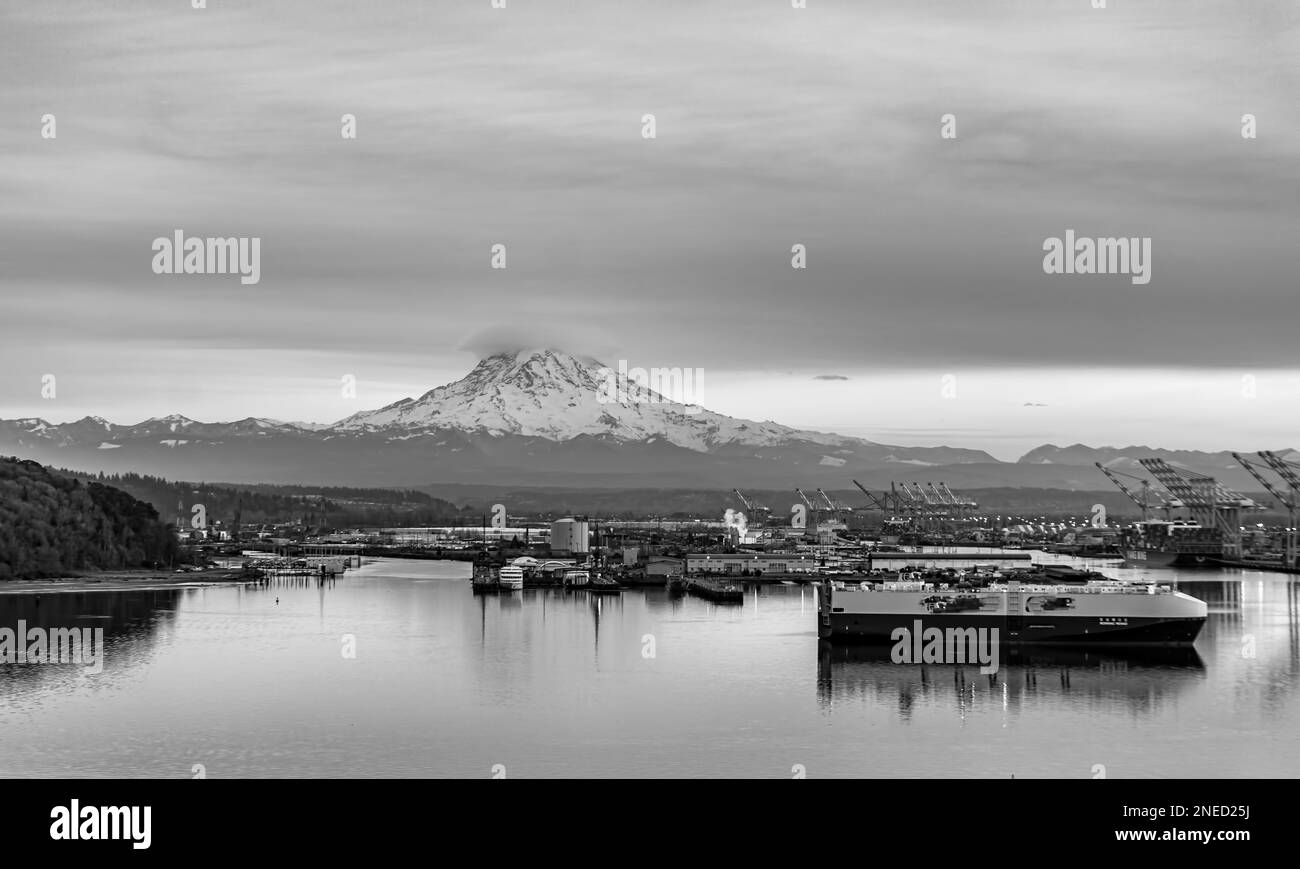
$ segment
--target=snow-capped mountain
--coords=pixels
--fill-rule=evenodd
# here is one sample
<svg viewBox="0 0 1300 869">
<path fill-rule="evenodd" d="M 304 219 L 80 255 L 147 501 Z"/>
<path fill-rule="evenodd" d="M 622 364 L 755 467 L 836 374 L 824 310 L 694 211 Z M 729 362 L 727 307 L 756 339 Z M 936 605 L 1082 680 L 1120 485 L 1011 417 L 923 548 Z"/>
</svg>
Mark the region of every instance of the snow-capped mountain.
<svg viewBox="0 0 1300 869">
<path fill-rule="evenodd" d="M 174 415 L 121 426 L 97 416 L 57 425 L 38 418 L 0 420 L 0 451 L 58 466 L 90 471 L 147 473 L 182 480 L 385 486 L 416 486 L 435 482 L 566 487 L 843 487 L 855 478 L 868 486 L 887 487 L 892 480 L 942 480 L 955 487 L 1024 486 L 1099 490 L 1110 485 L 1090 463 L 1102 452 L 1083 447 L 1040 447 L 1016 463 L 1000 462 L 983 451 L 946 447 L 908 447 L 736 418 L 679 402 L 625 380 L 596 360 L 551 350 L 504 353 L 484 359 L 462 379 L 376 410 L 363 411 L 331 424 L 297 423 L 251 417 L 233 422 L 205 423 Z M 1243 472 L 1235 477 L 1216 454 L 1203 454 L 1214 461 L 1210 470 L 1193 461 L 1189 465 L 1240 487 L 1247 483 Z"/>
<path fill-rule="evenodd" d="M 337 432 L 410 432 L 452 430 L 496 436 L 513 435 L 564 441 L 583 435 L 609 437 L 624 441 L 643 441 L 660 437 L 677 446 L 704 453 L 724 445 L 771 446 L 798 440 L 834 447 L 868 442 L 837 435 L 798 430 L 775 423 L 740 420 L 676 401 L 625 377 L 595 360 L 547 350 L 497 355 L 482 361 L 463 379 L 427 392 L 418 399 L 405 399 L 378 410 L 358 413 L 331 426 Z"/>
</svg>

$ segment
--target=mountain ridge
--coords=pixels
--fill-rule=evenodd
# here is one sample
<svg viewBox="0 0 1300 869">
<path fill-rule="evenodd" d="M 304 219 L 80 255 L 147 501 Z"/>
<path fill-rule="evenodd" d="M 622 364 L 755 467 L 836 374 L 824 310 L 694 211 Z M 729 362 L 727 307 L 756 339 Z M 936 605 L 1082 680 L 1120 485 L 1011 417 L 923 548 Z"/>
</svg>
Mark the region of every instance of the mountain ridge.
<svg viewBox="0 0 1300 869">
<path fill-rule="evenodd" d="M 570 479 L 582 485 L 608 485 L 839 486 L 854 478 L 878 487 L 892 480 L 939 479 L 956 486 L 1016 486 L 1085 489 L 1103 484 L 1093 461 L 1122 470 L 1140 469 L 1139 458 L 1156 455 L 1178 466 L 1224 478 L 1226 484 L 1241 486 L 1248 478 L 1229 453 L 1043 444 L 1012 462 L 1002 462 L 984 451 L 957 447 L 909 447 L 729 416 L 686 402 L 639 381 L 617 382 L 616 371 L 591 358 L 548 349 L 498 353 L 482 359 L 465 377 L 376 409 L 359 411 L 330 424 L 292 423 L 252 416 L 226 423 L 199 422 L 177 413 L 119 426 L 98 415 L 58 425 L 36 417 L 0 421 L 0 447 L 47 462 L 109 473 L 132 471 L 176 478 L 349 485 L 413 485 L 433 480 L 553 485 Z M 668 384 L 683 387 L 683 372 Z"/>
</svg>

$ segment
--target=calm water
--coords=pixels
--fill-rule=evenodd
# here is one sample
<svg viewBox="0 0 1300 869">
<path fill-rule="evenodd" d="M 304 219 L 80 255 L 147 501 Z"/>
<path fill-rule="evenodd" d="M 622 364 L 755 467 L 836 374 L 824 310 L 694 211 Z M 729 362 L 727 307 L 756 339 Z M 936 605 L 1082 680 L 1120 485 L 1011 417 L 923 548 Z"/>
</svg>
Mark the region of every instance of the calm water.
<svg viewBox="0 0 1300 869">
<path fill-rule="evenodd" d="M 372 562 L 331 586 L 223 587 L 175 590 L 28 595 L 0 594 L 0 623 L 103 626 L 109 647 L 103 673 L 90 676 L 76 665 L 0 665 L 0 776 L 191 777 L 196 763 L 211 777 L 444 776 L 487 777 L 501 764 L 507 777 L 708 776 L 789 777 L 800 764 L 810 776 L 1092 777 L 1099 763 L 1110 777 L 1300 776 L 1300 584 L 1286 576 L 1259 572 L 1158 572 L 1209 603 L 1211 617 L 1193 653 L 1143 657 L 1035 654 L 989 678 L 972 667 L 893 664 L 878 654 L 833 652 L 816 641 L 814 590 L 798 586 L 750 587 L 743 607 L 719 606 L 650 589 L 609 596 L 535 589 L 503 595 L 473 595 L 466 563 Z M 344 658 L 345 634 L 355 638 L 355 659 Z M 1111 575 L 1141 575 L 1106 567 Z"/>
</svg>

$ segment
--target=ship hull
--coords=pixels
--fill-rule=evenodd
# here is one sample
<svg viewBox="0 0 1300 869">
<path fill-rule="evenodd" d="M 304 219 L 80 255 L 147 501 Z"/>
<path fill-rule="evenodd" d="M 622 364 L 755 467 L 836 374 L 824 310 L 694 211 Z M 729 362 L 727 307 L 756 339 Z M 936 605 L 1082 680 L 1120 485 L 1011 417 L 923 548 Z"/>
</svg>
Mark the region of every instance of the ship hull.
<svg viewBox="0 0 1300 869">
<path fill-rule="evenodd" d="M 1176 567 L 1217 567 L 1218 560 L 1212 555 L 1184 553 L 1157 550 L 1125 549 L 1122 553 L 1126 566 L 1159 568 Z"/>
<path fill-rule="evenodd" d="M 911 637 L 919 620 L 923 629 L 936 628 L 941 630 L 996 629 L 999 643 L 1003 645 L 1016 644 L 1113 646 L 1181 646 L 1193 644 L 1205 622 L 1204 618 L 1159 618 L 1093 619 L 1074 617 L 1036 618 L 1015 629 L 1009 626 L 1007 618 L 996 616 L 926 616 L 918 618 L 894 615 L 844 614 L 823 615 L 818 637 L 835 642 L 866 644 L 891 644 L 897 641 L 897 631 L 904 628 Z"/>
<path fill-rule="evenodd" d="M 1169 646 L 1192 645 L 1206 621 L 1206 603 L 1179 592 L 1149 593 L 1096 593 L 1064 587 L 1027 586 L 1013 593 L 982 591 L 973 594 L 950 591 L 872 591 L 819 587 L 818 634 L 824 640 L 852 643 L 894 643 L 902 630 L 908 636 L 934 628 L 943 632 L 985 629 L 1001 645 L 1037 644 L 1048 645 Z"/>
</svg>

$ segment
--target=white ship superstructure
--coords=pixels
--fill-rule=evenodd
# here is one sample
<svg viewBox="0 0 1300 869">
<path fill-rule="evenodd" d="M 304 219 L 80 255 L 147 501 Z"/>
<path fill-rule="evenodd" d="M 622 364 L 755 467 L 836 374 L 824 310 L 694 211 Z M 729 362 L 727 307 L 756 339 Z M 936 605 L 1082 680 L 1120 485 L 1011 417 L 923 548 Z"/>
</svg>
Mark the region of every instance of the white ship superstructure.
<svg viewBox="0 0 1300 869">
<path fill-rule="evenodd" d="M 998 628 L 1001 643 L 1096 643 L 1126 645 L 1182 645 L 1192 643 L 1204 624 L 1208 610 L 1204 602 L 1164 585 L 1106 580 L 1060 584 L 1008 580 L 978 584 L 910 581 L 824 582 L 819 588 L 819 634 L 823 639 L 888 643 L 896 629 L 934 628 Z"/>
</svg>

